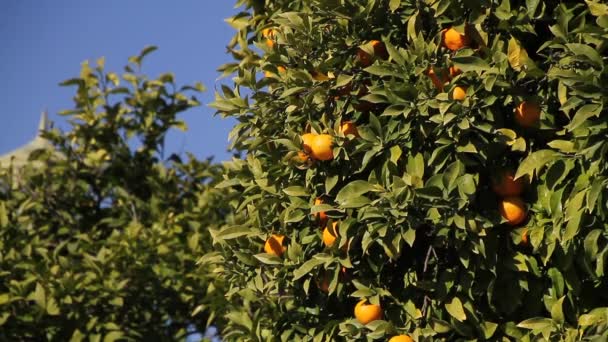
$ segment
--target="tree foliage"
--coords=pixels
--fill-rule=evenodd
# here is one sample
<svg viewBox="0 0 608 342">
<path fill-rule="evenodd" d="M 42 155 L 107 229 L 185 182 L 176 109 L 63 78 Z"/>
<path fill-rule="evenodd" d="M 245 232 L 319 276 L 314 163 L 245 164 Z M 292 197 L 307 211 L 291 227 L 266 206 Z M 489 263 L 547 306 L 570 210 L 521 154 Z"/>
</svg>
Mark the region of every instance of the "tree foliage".
<svg viewBox="0 0 608 342">
<path fill-rule="evenodd" d="M 43 134 L 56 148 L 51 150 L 40 150 L 30 155 L 31 163 L 19 169 L 9 168 L 0 170 L 0 340 L 57 341 L 180 340 L 193 330 L 203 331 L 223 297 L 221 280 L 213 280 L 209 270 L 197 268 L 196 259 L 211 246 L 208 228 L 218 225 L 230 215 L 221 192 L 213 188 L 222 171 L 218 165 L 189 156 L 186 162 L 177 154 L 165 159 L 162 148 L 167 130 L 186 127 L 177 117 L 178 113 L 198 105 L 194 94 L 203 90 L 201 86 L 177 88 L 171 73 L 150 79 L 139 71 L 143 57 L 154 48 L 146 48 L 140 56 L 132 57 L 123 75 L 105 71 L 103 58 L 93 67 L 84 62 L 79 76 L 62 84 L 76 87 L 73 109 L 62 113 L 71 122 L 71 129 L 64 133 L 56 129 Z"/>
<path fill-rule="evenodd" d="M 422 1 L 368 0 L 240 0 L 247 10 L 227 20 L 237 31 L 230 45 L 235 62 L 219 67 L 225 76 L 234 74 L 233 87 L 223 86 L 212 105 L 220 114 L 239 120 L 231 134 L 233 147 L 245 151 L 247 157 L 226 163 L 226 175 L 218 187 L 243 194 L 230 203 L 238 215 L 233 223 L 211 231 L 217 251 L 203 259 L 222 273 L 229 285 L 223 333 L 227 340 L 282 340 L 289 341 L 382 340 L 397 334 L 407 334 L 419 341 L 452 340 L 603 340 L 608 338 L 608 286 L 605 274 L 608 232 L 608 126 L 608 6 L 599 1 L 447 0 Z M 492 189 L 492 178 L 508 168 L 525 181 L 526 220 L 522 224 L 509 225 L 500 214 L 501 198 Z M 301 137 L 307 133 L 332 135 L 333 159 L 316 161 Z M 361 298 L 382 306 L 383 318 L 364 325 L 353 319 L 353 308 Z M 263 245 L 272 234 L 286 235 L 285 254 L 264 252 Z M 336 243 L 331 248 L 323 244 L 323 227 L 339 222 Z M 340 127 L 346 120 L 356 123 L 357 134 L 344 134 Z M 448 27 L 456 31 L 454 43 L 444 44 Z M 458 49 L 459 33 L 464 46 Z M 329 219 L 318 219 L 322 211 Z"/>
</svg>

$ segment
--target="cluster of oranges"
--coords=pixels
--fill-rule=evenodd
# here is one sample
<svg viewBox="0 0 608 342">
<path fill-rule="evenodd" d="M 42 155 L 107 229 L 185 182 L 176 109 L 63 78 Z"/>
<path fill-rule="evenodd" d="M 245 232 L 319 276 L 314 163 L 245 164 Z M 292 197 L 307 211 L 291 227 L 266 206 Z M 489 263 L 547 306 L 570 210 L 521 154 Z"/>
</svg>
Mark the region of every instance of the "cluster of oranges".
<svg viewBox="0 0 608 342">
<path fill-rule="evenodd" d="M 511 170 L 503 172 L 493 180 L 492 189 L 500 197 L 499 210 L 502 216 L 509 225 L 515 226 L 524 222 L 527 216 L 526 206 L 521 197 L 525 186 L 524 179 L 514 179 L 514 174 Z M 302 149 L 298 152 L 297 157 L 301 162 L 329 161 L 334 158 L 334 139 L 331 134 L 309 132 L 301 135 Z M 376 59 L 388 59 L 387 47 L 380 41 L 372 40 L 359 49 L 355 57 L 356 63 L 362 67 L 369 67 Z M 540 107 L 534 101 L 523 101 L 516 107 L 514 118 L 517 124 L 523 127 L 532 127 L 536 125 L 540 117 Z M 472 40 L 468 33 L 468 27 L 463 34 L 452 27 L 441 31 L 442 45 L 449 50 L 454 52 L 470 45 Z M 458 67 L 452 65 L 445 69 L 433 67 L 427 69 L 426 74 L 437 89 L 443 92 L 446 84 L 463 72 Z M 354 309 L 354 316 L 363 325 L 383 318 L 381 305 L 370 303 L 364 299 L 357 303 Z M 333 247 L 337 240 L 340 221 L 334 221 L 327 225 L 328 217 L 325 212 L 317 212 L 316 217 L 324 228 L 322 232 L 322 242 L 327 248 Z M 286 251 L 284 235 L 274 234 L 267 239 L 264 246 L 264 252 L 281 257 Z M 345 136 L 359 136 L 356 124 L 351 121 L 343 121 L 340 126 L 339 132 Z M 276 31 L 270 27 L 262 31 L 266 46 L 272 49 L 275 45 Z M 457 85 L 452 89 L 451 98 L 457 101 L 462 101 L 466 99 L 467 86 Z M 330 274 L 326 273 L 317 283 L 320 290 L 324 292 L 329 292 Z M 354 87 L 350 83 L 338 90 L 335 100 L 340 96 L 350 94 Z M 409 335 L 399 335 L 391 338 L 388 342 L 409 342 L 413 341 Z M 325 81 L 329 79 L 327 75 L 317 71 L 310 71 L 312 78 L 317 81 Z M 364 84 L 359 90 L 358 97 L 363 97 L 366 93 L 367 89 Z M 522 243 L 527 243 L 528 239 L 527 230 L 523 230 Z M 284 73 L 287 69 L 282 66 L 277 66 L 277 73 Z M 323 203 L 322 198 L 317 198 L 313 204 L 318 205 Z M 346 268 L 341 268 L 341 277 L 346 274 Z M 265 76 L 272 77 L 274 73 L 266 71 Z"/>
<path fill-rule="evenodd" d="M 513 171 L 508 170 L 503 172 L 493 181 L 493 190 L 501 199 L 499 206 L 499 211 L 508 224 L 513 226 L 518 225 L 525 221 L 527 213 L 525 204 L 521 197 L 524 190 L 524 181 L 522 178 L 515 180 Z M 514 121 L 520 126 L 526 128 L 534 127 L 538 124 L 540 117 L 540 106 L 534 101 L 521 101 L 515 109 Z M 471 30 L 467 27 L 463 34 L 453 28 L 444 29 L 442 32 L 442 45 L 449 50 L 453 52 L 469 46 L 472 41 L 467 32 Z M 463 72 L 460 69 L 452 65 L 446 70 L 441 68 L 438 76 L 433 67 L 428 68 L 426 75 L 431 79 L 433 84 L 438 90 L 443 91 L 445 83 L 451 81 L 451 79 Z M 466 97 L 466 92 L 467 88 L 463 86 L 455 86 L 452 91 L 452 99 L 462 102 Z M 524 230 L 522 237 L 522 243 L 527 244 L 528 239 L 527 230 Z"/>
<path fill-rule="evenodd" d="M 443 92 L 445 84 L 455 77 L 462 73 L 462 70 L 452 64 L 448 69 L 439 69 L 439 75 L 435 72 L 435 68 L 431 66 L 427 69 L 426 74 L 430 79 L 433 84 L 439 91 Z M 451 51 L 456 51 L 469 45 L 471 41 L 467 34 L 463 34 L 452 28 L 442 30 L 442 45 Z M 464 86 L 455 86 L 452 91 L 452 99 L 459 101 L 463 101 L 466 97 L 466 92 L 467 88 Z"/>
</svg>

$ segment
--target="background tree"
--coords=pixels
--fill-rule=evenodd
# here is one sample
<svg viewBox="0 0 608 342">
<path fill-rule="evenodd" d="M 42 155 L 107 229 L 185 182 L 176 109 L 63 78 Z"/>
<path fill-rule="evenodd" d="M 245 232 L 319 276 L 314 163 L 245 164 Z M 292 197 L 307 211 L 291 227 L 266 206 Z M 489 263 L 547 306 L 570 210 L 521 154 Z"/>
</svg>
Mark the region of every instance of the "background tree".
<svg viewBox="0 0 608 342">
<path fill-rule="evenodd" d="M 56 148 L 36 151 L 29 159 L 37 161 L 18 168 L 5 168 L 0 171 L 0 340 L 99 341 L 130 340 L 178 340 L 195 331 L 204 331 L 223 299 L 222 281 L 214 277 L 208 269 L 198 269 L 196 259 L 210 248 L 209 227 L 218 226 L 231 216 L 222 192 L 213 188 L 223 170 L 209 160 L 200 161 L 190 156 L 185 161 L 178 155 L 163 156 L 163 140 L 168 130 L 175 127 L 185 129 L 185 124 L 176 118 L 180 112 L 199 105 L 193 94 L 203 90 L 201 85 L 178 88 L 169 72 L 151 80 L 139 71 L 143 57 L 155 48 L 146 48 L 140 56 L 132 57 L 123 75 L 104 71 L 104 62 L 101 58 L 93 68 L 84 62 L 79 77 L 68 80 L 63 85 L 77 87 L 73 109 L 60 114 L 69 117 L 71 128 L 68 132 L 53 130 L 43 134 Z"/>
<path fill-rule="evenodd" d="M 235 117 L 239 122 L 231 134 L 233 146 L 246 152 L 246 157 L 226 164 L 227 175 L 219 187 L 237 190 L 243 197 L 231 203 L 239 215 L 235 223 L 211 232 L 221 257 L 216 266 L 229 284 L 224 336 L 229 340 L 280 340 L 289 341 L 380 340 L 401 335 L 393 341 L 478 340 L 605 340 L 608 336 L 606 275 L 608 192 L 607 91 L 608 5 L 595 1 L 441 0 L 437 1 L 351 0 L 240 0 L 247 10 L 228 20 L 238 31 L 230 45 L 235 61 L 219 68 L 226 75 L 235 74 L 233 88 L 223 86 L 213 105 L 221 115 Z"/>
</svg>

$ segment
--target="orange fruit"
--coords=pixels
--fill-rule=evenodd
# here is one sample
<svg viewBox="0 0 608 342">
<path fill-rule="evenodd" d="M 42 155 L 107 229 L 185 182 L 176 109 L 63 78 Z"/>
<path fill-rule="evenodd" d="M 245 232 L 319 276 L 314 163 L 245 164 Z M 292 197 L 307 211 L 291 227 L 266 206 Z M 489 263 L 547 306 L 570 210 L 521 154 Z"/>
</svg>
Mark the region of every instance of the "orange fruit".
<svg viewBox="0 0 608 342">
<path fill-rule="evenodd" d="M 333 159 L 333 149 L 332 151 L 333 139 L 331 135 L 325 134 L 320 134 L 315 137 L 310 146 L 311 150 L 312 157 L 315 159 L 324 161 Z"/>
<path fill-rule="evenodd" d="M 343 121 L 340 127 L 340 132 L 345 136 L 347 136 L 351 134 L 355 136 L 355 137 L 359 137 L 359 135 L 357 127 L 355 123 L 351 121 Z"/>
<path fill-rule="evenodd" d="M 514 172 L 510 170 L 507 170 L 499 173 L 498 177 L 494 178 L 492 186 L 494 192 L 498 195 L 502 197 L 516 196 L 520 195 L 524 190 L 524 182 L 523 178 L 519 178 L 516 180 L 514 180 Z"/>
<path fill-rule="evenodd" d="M 296 159 L 296 161 L 301 163 L 305 163 L 309 161 L 309 156 L 306 152 L 302 151 L 298 151 L 297 154 L 295 161 Z"/>
<path fill-rule="evenodd" d="M 333 246 L 337 238 L 338 233 L 337 232 L 337 228 L 338 222 L 333 222 L 332 224 L 331 231 L 330 231 L 327 226 L 323 231 L 322 236 L 322 240 L 325 246 L 329 247 Z"/>
<path fill-rule="evenodd" d="M 391 338 L 388 342 L 413 342 L 413 340 L 410 336 L 406 335 L 399 335 Z"/>
<path fill-rule="evenodd" d="M 374 52 L 373 56 L 368 53 L 362 49 L 357 50 L 357 61 L 361 66 L 366 67 L 372 64 L 374 60 L 374 57 L 379 57 L 383 59 L 387 59 L 388 55 L 385 45 L 381 41 L 375 40 L 370 41 L 373 48 Z"/>
<path fill-rule="evenodd" d="M 529 236 L 528 229 L 526 228 L 522 231 L 521 238 L 521 244 L 525 246 L 527 246 L 529 243 Z"/>
<path fill-rule="evenodd" d="M 502 216 L 507 221 L 509 225 L 516 225 L 522 223 L 526 219 L 527 215 L 526 207 L 524 201 L 519 197 L 514 196 L 510 197 L 506 197 L 500 202 L 499 209 Z"/>
<path fill-rule="evenodd" d="M 277 69 L 278 73 L 284 73 L 286 70 L 286 68 L 282 66 L 277 66 Z M 265 71 L 264 75 L 266 76 L 264 77 L 271 77 L 275 75 L 276 74 L 270 71 Z"/>
<path fill-rule="evenodd" d="M 470 41 L 467 36 L 457 31 L 453 28 L 451 28 L 442 30 L 442 42 L 445 47 L 452 51 L 455 51 L 469 45 Z"/>
<path fill-rule="evenodd" d="M 321 222 L 325 222 L 328 218 L 326 213 L 323 211 L 319 212 L 318 211 L 315 215 Z M 324 202 L 321 197 L 315 199 L 314 204 L 315 205 L 323 204 Z"/>
<path fill-rule="evenodd" d="M 441 75 L 441 79 L 440 79 L 435 72 L 433 67 L 429 67 L 426 73 L 427 75 L 431 80 L 433 84 L 439 91 L 443 92 L 444 88 L 444 84 L 449 81 L 447 75 L 443 69 Z"/>
<path fill-rule="evenodd" d="M 538 122 L 540 118 L 540 106 L 536 103 L 532 101 L 523 101 L 516 107 L 515 114 L 515 119 L 518 124 L 523 127 L 530 127 L 535 126 Z"/>
<path fill-rule="evenodd" d="M 272 49 L 273 48 L 275 44 L 274 40 L 275 36 L 275 30 L 271 28 L 266 28 L 262 30 L 262 35 L 265 39 L 266 37 L 265 45 L 266 43 L 267 47 Z"/>
<path fill-rule="evenodd" d="M 448 70 L 451 77 L 455 77 L 462 73 L 462 70 L 455 66 L 450 66 Z"/>
<path fill-rule="evenodd" d="M 316 135 L 311 133 L 306 133 L 301 136 L 302 142 L 303 147 L 305 152 L 309 154 L 311 153 L 312 149 L 313 142 L 315 141 L 316 137 Z"/>
<path fill-rule="evenodd" d="M 320 282 L 317 283 L 317 284 L 319 288 L 322 292 L 327 293 L 329 292 L 330 281 L 331 281 L 329 274 L 325 274 L 325 275 Z"/>
<path fill-rule="evenodd" d="M 466 97 L 466 89 L 468 88 L 464 87 L 456 86 L 453 90 L 452 92 L 452 96 L 453 100 L 461 101 L 465 99 Z"/>
<path fill-rule="evenodd" d="M 380 305 L 370 304 L 366 304 L 367 300 L 362 300 L 356 304 L 354 311 L 355 318 L 362 324 L 368 324 L 368 323 L 382 318 L 382 311 Z"/>
<path fill-rule="evenodd" d="M 282 245 L 285 237 L 284 235 L 276 234 L 272 234 L 266 241 L 264 247 L 264 251 L 269 254 L 274 254 L 272 255 L 280 256 L 286 251 L 286 247 Z"/>
</svg>

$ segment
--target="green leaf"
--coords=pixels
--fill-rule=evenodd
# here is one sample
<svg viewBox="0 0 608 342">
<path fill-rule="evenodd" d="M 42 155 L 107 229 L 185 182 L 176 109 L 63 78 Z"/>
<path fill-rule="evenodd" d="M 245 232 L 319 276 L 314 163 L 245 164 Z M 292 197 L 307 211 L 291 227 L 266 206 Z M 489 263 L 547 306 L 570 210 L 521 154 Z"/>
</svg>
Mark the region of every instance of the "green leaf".
<svg viewBox="0 0 608 342">
<path fill-rule="evenodd" d="M 324 263 L 324 260 L 315 258 L 313 258 L 308 260 L 297 269 L 293 272 L 293 280 L 295 281 L 310 273 L 315 267 Z"/>
<path fill-rule="evenodd" d="M 336 201 L 340 204 L 352 198 L 358 197 L 368 192 L 373 191 L 381 191 L 377 185 L 370 184 L 369 182 L 361 180 L 355 180 L 342 188 L 338 193 L 336 197 Z"/>
<path fill-rule="evenodd" d="M 5 228 L 8 226 L 9 220 L 6 209 L 6 206 L 4 202 L 0 202 L 0 228 Z"/>
<path fill-rule="evenodd" d="M 595 229 L 590 232 L 586 235 L 584 242 L 584 248 L 586 257 L 590 260 L 595 260 L 596 256 L 598 253 L 598 240 L 602 233 L 601 229 Z"/>
<path fill-rule="evenodd" d="M 517 327 L 534 330 L 541 330 L 553 326 L 553 320 L 548 318 L 540 317 L 534 317 L 536 318 L 531 318 L 523 321 L 518 324 L 517 323 Z"/>
<path fill-rule="evenodd" d="M 452 57 L 451 60 L 454 64 L 464 72 L 475 71 L 486 71 L 490 69 L 490 67 L 486 61 L 478 57 L 472 56 L 464 56 L 460 57 Z"/>
<path fill-rule="evenodd" d="M 283 190 L 287 195 L 297 197 L 302 197 L 309 196 L 309 195 L 306 188 L 301 186 L 292 186 L 284 189 Z"/>
<path fill-rule="evenodd" d="M 84 340 L 86 336 L 79 330 L 77 328 L 73 333 L 71 337 L 69 342 L 80 342 Z"/>
<path fill-rule="evenodd" d="M 118 340 L 122 338 L 125 335 L 120 331 L 112 331 L 110 332 L 104 336 L 103 341 L 104 342 L 113 342 Z"/>
<path fill-rule="evenodd" d="M 39 307 L 43 309 L 46 309 L 46 296 L 44 288 L 40 283 L 36 283 L 35 291 L 29 295 L 28 299 L 34 300 Z"/>
<path fill-rule="evenodd" d="M 4 294 L 0 294 L 0 305 L 3 305 L 9 302 L 10 298 L 10 294 L 8 293 L 2 293 Z"/>
<path fill-rule="evenodd" d="M 250 227 L 238 225 L 236 226 L 231 226 L 221 229 L 214 237 L 215 239 L 228 240 L 244 236 L 252 236 L 258 234 L 258 232 L 253 230 Z"/>
<path fill-rule="evenodd" d="M 340 203 L 340 207 L 345 208 L 359 208 L 369 204 L 371 201 L 370 199 L 364 196 L 357 196 L 355 197 L 350 197 L 345 199 Z"/>
<path fill-rule="evenodd" d="M 510 0 L 502 0 L 501 4 L 497 7 L 494 14 L 495 14 L 498 19 L 507 21 L 508 20 L 512 17 L 511 11 Z"/>
<path fill-rule="evenodd" d="M 566 127 L 568 130 L 573 131 L 587 120 L 593 116 L 597 116 L 601 113 L 603 106 L 600 104 L 588 104 L 581 107 L 575 114 L 572 120 Z"/>
<path fill-rule="evenodd" d="M 283 261 L 278 257 L 272 254 L 262 253 L 261 253 L 254 255 L 254 259 L 255 258 L 261 262 L 268 265 L 278 265 L 283 263 Z"/>
<path fill-rule="evenodd" d="M 51 297 L 50 297 L 47 302 L 46 305 L 46 313 L 52 316 L 57 316 L 60 314 L 60 310 L 55 299 Z"/>
<path fill-rule="evenodd" d="M 580 316 L 579 315 L 578 322 L 579 326 L 584 327 L 586 327 L 597 324 L 597 323 L 605 320 L 606 314 L 607 313 L 601 314 L 594 314 L 588 313 L 590 314 L 584 314 Z"/>
<path fill-rule="evenodd" d="M 449 314 L 456 319 L 461 322 L 467 319 L 467 317 L 463 307 L 462 303 L 459 298 L 455 297 L 454 297 L 452 301 L 449 303 L 445 304 L 445 307 Z"/>
<path fill-rule="evenodd" d="M 597 51 L 597 50 L 590 46 L 585 44 L 575 43 L 569 43 L 565 45 L 573 54 L 577 55 L 581 55 L 587 58 L 586 59 L 597 67 L 602 69 L 603 64 L 603 60 L 601 56 Z"/>
<path fill-rule="evenodd" d="M 401 2 L 401 0 L 390 0 L 389 4 L 389 8 L 391 12 L 395 12 L 399 7 Z"/>
<path fill-rule="evenodd" d="M 486 339 L 490 339 L 494 334 L 499 324 L 487 321 L 483 321 L 481 327 L 484 334 L 484 338 Z"/>
<path fill-rule="evenodd" d="M 558 150 L 563 153 L 572 153 L 576 152 L 575 145 L 574 147 L 574 142 L 567 140 L 554 140 L 550 142 L 547 145 L 553 148 Z"/>
<path fill-rule="evenodd" d="M 540 150 L 531 153 L 521 162 L 514 178 L 519 178 L 526 175 L 533 177 L 534 173 L 538 173 L 542 168 L 557 158 L 560 154 L 552 150 Z"/>
<path fill-rule="evenodd" d="M 599 16 L 608 15 L 608 4 L 606 4 L 593 0 L 584 0 L 587 4 L 591 14 L 595 16 Z"/>
<path fill-rule="evenodd" d="M 406 166 L 406 170 L 409 175 L 418 177 L 419 179 L 423 179 L 424 176 L 425 164 L 422 154 L 418 153 L 414 156 L 408 156 L 408 161 Z"/>
<path fill-rule="evenodd" d="M 551 317 L 555 322 L 559 324 L 563 324 L 564 320 L 563 305 L 563 303 L 565 296 L 563 296 L 559 299 L 552 305 L 551 310 Z"/>
<path fill-rule="evenodd" d="M 332 176 L 327 176 L 325 180 L 325 191 L 326 193 L 330 193 L 337 183 L 339 179 L 339 176 L 337 175 L 330 175 Z"/>
</svg>

